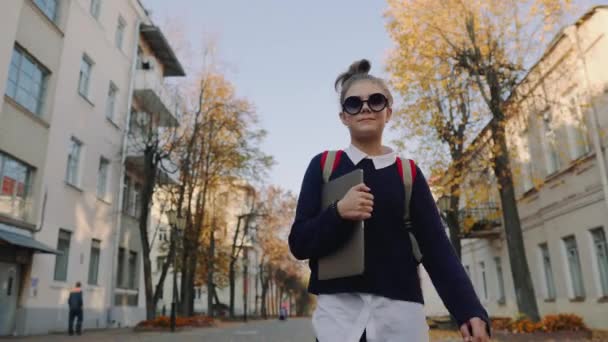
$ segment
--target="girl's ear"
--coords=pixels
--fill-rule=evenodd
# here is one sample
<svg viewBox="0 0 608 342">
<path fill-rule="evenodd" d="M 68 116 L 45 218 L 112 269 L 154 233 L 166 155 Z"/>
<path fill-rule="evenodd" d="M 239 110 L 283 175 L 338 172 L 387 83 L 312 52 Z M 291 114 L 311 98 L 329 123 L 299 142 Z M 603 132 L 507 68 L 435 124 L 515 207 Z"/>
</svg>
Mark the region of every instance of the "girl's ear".
<svg viewBox="0 0 608 342">
<path fill-rule="evenodd" d="M 346 114 L 344 112 L 340 112 L 339 115 L 340 118 L 342 122 L 345 126 L 348 126 L 346 118 Z"/>
<path fill-rule="evenodd" d="M 392 109 L 391 107 L 387 107 L 387 109 L 386 122 L 390 121 L 390 120 L 392 116 Z"/>
</svg>

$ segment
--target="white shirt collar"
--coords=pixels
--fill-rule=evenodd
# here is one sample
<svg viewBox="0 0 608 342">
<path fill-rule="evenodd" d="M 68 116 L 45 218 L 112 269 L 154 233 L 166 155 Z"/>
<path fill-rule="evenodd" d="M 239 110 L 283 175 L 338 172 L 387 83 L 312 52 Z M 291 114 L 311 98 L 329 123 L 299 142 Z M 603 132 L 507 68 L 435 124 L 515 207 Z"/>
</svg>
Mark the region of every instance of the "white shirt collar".
<svg viewBox="0 0 608 342">
<path fill-rule="evenodd" d="M 397 157 L 397 153 L 392 149 L 387 147 L 389 152 L 385 154 L 377 156 L 370 156 L 353 145 L 352 144 L 344 150 L 344 151 L 355 166 L 365 158 L 371 159 L 376 169 L 381 169 L 390 166 L 395 162 Z"/>
</svg>

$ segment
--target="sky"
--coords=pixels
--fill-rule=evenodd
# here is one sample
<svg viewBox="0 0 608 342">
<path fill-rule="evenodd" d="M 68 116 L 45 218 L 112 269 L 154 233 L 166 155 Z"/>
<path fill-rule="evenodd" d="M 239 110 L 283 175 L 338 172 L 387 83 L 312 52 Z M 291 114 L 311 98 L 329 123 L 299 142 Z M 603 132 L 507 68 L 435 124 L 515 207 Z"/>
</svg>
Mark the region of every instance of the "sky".
<svg viewBox="0 0 608 342">
<path fill-rule="evenodd" d="M 364 58 L 372 62 L 372 74 L 386 78 L 384 62 L 392 44 L 384 27 L 386 20 L 382 17 L 387 2 L 379 0 L 286 1 L 282 0 L 202 0 L 142 0 L 156 24 L 162 26 L 178 24 L 195 55 L 202 50 L 203 42 L 213 40 L 217 46 L 217 57 L 224 66 L 226 76 L 235 86 L 237 94 L 253 102 L 261 120 L 260 125 L 269 132 L 261 149 L 275 157 L 276 164 L 270 172 L 268 182 L 298 193 L 304 173 L 312 157 L 326 149 L 346 148 L 350 142 L 347 129 L 338 121 L 339 101 L 333 85 L 338 74 L 346 70 L 353 61 Z M 384 144 L 389 144 L 396 135 L 388 133 Z M 192 56 L 177 56 L 193 64 Z"/>
</svg>

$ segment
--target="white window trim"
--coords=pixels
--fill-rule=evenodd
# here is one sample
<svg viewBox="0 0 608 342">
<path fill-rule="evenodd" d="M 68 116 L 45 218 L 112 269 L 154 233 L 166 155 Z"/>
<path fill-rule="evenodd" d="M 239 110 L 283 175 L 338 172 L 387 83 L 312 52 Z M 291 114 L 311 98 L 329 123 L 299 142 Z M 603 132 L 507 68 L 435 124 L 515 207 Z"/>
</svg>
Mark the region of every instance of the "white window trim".
<svg viewBox="0 0 608 342">
<path fill-rule="evenodd" d="M 97 179 L 97 183 L 96 194 L 98 198 L 104 201 L 107 201 L 109 190 L 108 192 L 109 185 L 111 165 L 110 159 L 107 158 L 102 155 L 99 160 Z M 102 163 L 102 161 L 106 163 L 105 180 L 104 188 L 103 190 L 103 194 L 99 194 L 100 185 L 99 183 L 101 179 L 99 171 Z"/>
<path fill-rule="evenodd" d="M 78 86 L 78 90 L 79 94 L 87 100 L 92 102 L 92 85 L 93 71 L 95 64 L 93 60 L 84 52 L 80 61 L 81 62 L 79 72 Z M 85 85 L 85 90 L 82 89 L 82 77 L 83 73 L 82 66 L 83 61 L 89 64 L 89 71 L 87 81 Z"/>
<path fill-rule="evenodd" d="M 551 254 L 551 251 L 548 240 L 547 242 L 543 243 L 537 245 L 538 264 L 541 266 L 538 268 L 542 270 L 542 274 L 540 277 L 541 284 L 543 285 L 542 288 L 543 298 L 546 300 L 554 300 L 558 297 L 555 276 L 555 264 L 554 259 Z M 551 268 L 551 275 L 553 286 L 554 296 L 551 296 L 549 287 L 547 270 L 544 263 L 544 257 L 542 247 L 543 245 L 547 247 L 547 252 L 549 256 L 549 261 Z"/>
<path fill-rule="evenodd" d="M 549 133 L 558 134 L 558 132 L 551 126 L 553 122 L 553 113 L 551 112 L 552 108 L 550 108 L 542 112 L 541 117 L 541 121 L 542 131 L 541 133 L 544 156 L 545 156 L 545 169 L 546 173 L 545 176 L 550 176 L 560 171 L 561 166 L 561 162 L 558 147 L 553 145 L 558 141 L 557 137 L 553 140 L 548 137 Z M 555 154 L 555 164 L 557 165 L 552 165 L 552 155 Z M 552 119 L 548 121 L 544 118 L 548 116 Z"/>
<path fill-rule="evenodd" d="M 114 41 L 116 48 L 117 48 L 122 51 L 124 44 L 126 30 L 127 24 L 124 18 L 120 15 L 119 14 L 115 35 L 115 43 Z"/>
<path fill-rule="evenodd" d="M 69 142 L 68 153 L 68 157 L 66 163 L 66 171 L 65 182 L 75 187 L 80 188 L 81 181 L 82 177 L 82 168 L 84 156 L 84 145 L 82 141 L 75 136 L 71 136 Z M 78 158 L 76 165 L 76 175 L 74 180 L 70 179 L 69 175 L 70 175 L 69 171 L 71 163 L 70 162 L 70 158 L 72 150 L 72 143 L 75 142 L 79 143 Z"/>
<path fill-rule="evenodd" d="M 608 235 L 604 227 L 595 227 L 588 230 L 588 234 L 587 235 L 589 244 L 592 248 L 589 248 L 590 257 L 593 262 L 591 264 L 593 276 L 594 281 L 595 295 L 597 299 L 607 297 L 608 293 L 603 293 L 601 281 L 601 276 L 599 266 L 599 260 L 594 240 L 593 239 L 592 231 L 599 229 L 603 229 L 605 237 L 608 239 Z"/>
<path fill-rule="evenodd" d="M 485 302 L 489 300 L 489 296 L 488 277 L 486 263 L 482 261 L 478 263 L 479 269 L 480 269 L 479 276 L 481 287 L 480 291 L 481 291 L 483 295 L 482 298 Z"/>
<path fill-rule="evenodd" d="M 568 252 L 565 239 L 569 237 L 574 237 L 575 241 L 579 241 L 576 239 L 576 235 L 568 235 L 561 238 L 561 244 L 562 256 L 563 264 L 565 272 L 564 273 L 566 277 L 566 283 L 568 291 L 568 298 L 572 300 L 577 298 L 574 289 L 574 284 L 573 271 L 570 266 L 570 263 L 568 257 Z M 586 297 L 585 281 L 582 278 L 581 280 L 583 288 L 583 297 Z M 577 242 L 576 244 L 579 261 L 579 264 L 581 263 L 580 256 L 580 249 Z M 581 276 L 584 275 L 581 268 Z M 582 265 L 579 266 L 582 268 Z"/>
<path fill-rule="evenodd" d="M 117 104 L 116 104 L 118 96 L 119 89 L 118 88 L 114 82 L 110 81 L 108 89 L 107 97 L 106 102 L 106 107 L 105 114 L 106 118 L 113 122 L 115 122 L 115 117 Z M 113 94 L 113 101 L 114 102 L 110 103 L 111 97 L 112 99 L 111 94 Z"/>
<path fill-rule="evenodd" d="M 99 20 L 100 15 L 101 11 L 101 0 L 90 0 L 89 12 L 94 19 Z"/>
</svg>

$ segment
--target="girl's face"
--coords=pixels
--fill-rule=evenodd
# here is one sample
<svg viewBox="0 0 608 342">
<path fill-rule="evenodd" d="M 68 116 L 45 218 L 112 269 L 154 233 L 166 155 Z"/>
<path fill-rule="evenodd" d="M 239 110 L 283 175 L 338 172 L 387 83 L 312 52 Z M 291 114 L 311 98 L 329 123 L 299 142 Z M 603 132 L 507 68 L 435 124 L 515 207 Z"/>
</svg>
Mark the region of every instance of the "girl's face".
<svg viewBox="0 0 608 342">
<path fill-rule="evenodd" d="M 392 110 L 388 104 L 388 100 L 386 100 L 386 106 L 382 107 L 378 100 L 378 95 L 372 96 L 372 100 L 368 102 L 370 95 L 381 94 L 386 97 L 385 92 L 382 88 L 370 80 L 360 80 L 353 83 L 344 96 L 345 103 L 349 97 L 357 97 L 364 101 L 360 110 L 357 114 L 349 114 L 344 108 L 344 102 L 342 111 L 339 116 L 344 125 L 348 127 L 352 139 L 357 140 L 365 140 L 381 138 L 385 126 L 392 114 Z M 354 110 L 348 110 L 352 113 Z"/>
</svg>

